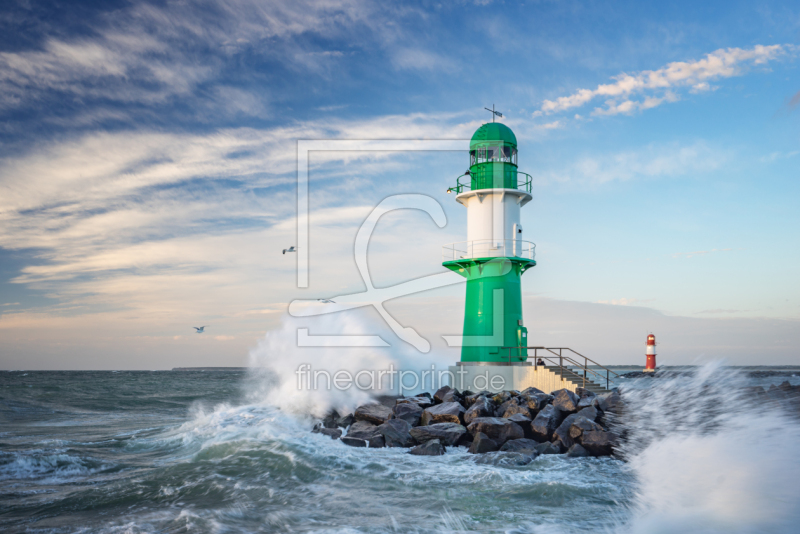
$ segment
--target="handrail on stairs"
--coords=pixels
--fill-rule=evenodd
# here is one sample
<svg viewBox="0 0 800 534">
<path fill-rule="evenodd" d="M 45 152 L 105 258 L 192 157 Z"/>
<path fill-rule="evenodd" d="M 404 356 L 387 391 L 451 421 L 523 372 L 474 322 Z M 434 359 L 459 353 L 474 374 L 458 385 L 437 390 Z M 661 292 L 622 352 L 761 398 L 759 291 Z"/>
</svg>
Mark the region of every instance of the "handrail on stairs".
<svg viewBox="0 0 800 534">
<path fill-rule="evenodd" d="M 582 384 L 585 389 L 587 378 L 587 373 L 591 373 L 596 376 L 601 380 L 605 379 L 606 383 L 606 390 L 610 389 L 610 384 L 614 381 L 609 377 L 612 375 L 617 378 L 621 376 L 606 367 L 568 347 L 501 347 L 504 349 L 509 349 L 509 364 L 511 360 L 511 349 L 534 349 L 534 370 L 538 369 L 538 360 L 541 358 L 554 363 L 555 358 L 548 356 L 539 356 L 537 351 L 541 349 L 547 351 L 558 357 L 558 366 L 563 380 L 565 375 L 564 371 L 567 370 L 578 377 L 583 379 Z M 584 359 L 584 364 L 582 365 L 574 359 L 568 356 L 564 356 L 562 350 L 567 350 Z M 606 371 L 605 377 L 587 366 L 589 361 Z M 571 364 L 579 369 L 583 370 L 583 376 L 569 368 L 564 366 L 565 359 L 568 364 Z"/>
</svg>

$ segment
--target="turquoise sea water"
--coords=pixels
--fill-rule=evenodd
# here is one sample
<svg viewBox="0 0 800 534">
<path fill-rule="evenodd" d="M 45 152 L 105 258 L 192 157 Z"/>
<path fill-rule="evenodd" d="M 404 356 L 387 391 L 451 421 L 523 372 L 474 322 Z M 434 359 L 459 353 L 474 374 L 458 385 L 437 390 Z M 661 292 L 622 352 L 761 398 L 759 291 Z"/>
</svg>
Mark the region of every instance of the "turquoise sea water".
<svg viewBox="0 0 800 534">
<path fill-rule="evenodd" d="M 795 476 L 800 476 L 796 437 L 800 438 L 796 419 L 779 408 L 752 405 L 738 394 L 745 385 L 789 382 L 800 385 L 800 368 L 781 368 L 772 376 L 752 377 L 745 371 L 710 367 L 686 370 L 684 378 L 623 380 L 635 418 L 629 431 L 633 444 L 628 460 L 541 456 L 525 467 L 479 463 L 462 448 L 450 448 L 444 457 L 413 457 L 398 449 L 355 449 L 310 432 L 312 419 L 284 413 L 260 400 L 263 384 L 245 372 L 0 372 L 0 530 L 7 532 L 682 532 L 795 532 L 800 505 Z"/>
</svg>

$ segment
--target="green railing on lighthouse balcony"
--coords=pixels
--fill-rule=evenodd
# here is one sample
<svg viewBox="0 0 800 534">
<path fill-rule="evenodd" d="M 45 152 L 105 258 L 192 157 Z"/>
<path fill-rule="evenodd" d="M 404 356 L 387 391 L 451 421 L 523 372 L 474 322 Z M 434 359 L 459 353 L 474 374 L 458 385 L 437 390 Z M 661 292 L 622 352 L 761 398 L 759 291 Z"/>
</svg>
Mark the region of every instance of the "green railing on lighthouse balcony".
<svg viewBox="0 0 800 534">
<path fill-rule="evenodd" d="M 532 178 L 529 174 L 510 168 L 503 169 L 502 176 L 497 172 L 488 172 L 486 168 L 481 168 L 471 172 L 470 171 L 458 177 L 456 186 L 447 189 L 447 193 L 454 192 L 458 194 L 468 190 L 487 189 L 496 188 L 495 184 L 502 185 L 506 188 L 513 188 L 507 185 L 516 184 L 515 188 L 530 193 L 532 192 Z M 465 178 L 468 178 L 463 182 L 461 180 Z"/>
</svg>

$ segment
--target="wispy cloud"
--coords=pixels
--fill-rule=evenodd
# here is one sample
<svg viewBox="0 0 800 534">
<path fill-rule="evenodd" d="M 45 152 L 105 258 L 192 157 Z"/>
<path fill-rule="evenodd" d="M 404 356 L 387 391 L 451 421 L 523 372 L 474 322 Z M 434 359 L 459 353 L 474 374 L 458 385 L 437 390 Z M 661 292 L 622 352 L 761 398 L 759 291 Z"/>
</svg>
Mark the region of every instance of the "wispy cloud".
<svg viewBox="0 0 800 534">
<path fill-rule="evenodd" d="M 696 174 L 712 171 L 722 166 L 730 156 L 725 150 L 712 147 L 701 140 L 690 144 L 671 143 L 667 144 L 654 144 L 635 150 L 622 151 L 615 154 L 592 155 L 580 157 L 564 169 L 541 172 L 539 177 L 548 182 L 570 182 L 600 184 L 616 181 L 623 181 L 639 178 L 650 178 L 680 176 L 692 173 Z"/>
<path fill-rule="evenodd" d="M 600 300 L 595 303 L 602 304 L 608 304 L 618 306 L 629 306 L 635 304 L 640 305 L 656 301 L 653 299 L 647 299 L 625 298 L 624 297 L 619 299 L 605 300 Z"/>
<path fill-rule="evenodd" d="M 534 112 L 534 116 L 546 115 L 581 107 L 598 98 L 606 98 L 604 107 L 596 107 L 591 114 L 598 115 L 627 114 L 659 106 L 664 103 L 674 102 L 680 99 L 675 90 L 688 87 L 693 93 L 711 90 L 710 81 L 738 76 L 744 73 L 748 67 L 764 65 L 771 61 L 796 53 L 797 46 L 788 45 L 757 45 L 751 49 L 731 48 L 717 50 L 696 61 L 670 63 L 661 69 L 644 71 L 632 74 L 624 73 L 614 77 L 614 83 L 600 85 L 593 89 L 582 89 L 568 96 L 560 97 L 554 100 L 545 100 L 538 111 Z M 639 99 L 633 99 L 637 95 L 644 95 Z"/>
</svg>

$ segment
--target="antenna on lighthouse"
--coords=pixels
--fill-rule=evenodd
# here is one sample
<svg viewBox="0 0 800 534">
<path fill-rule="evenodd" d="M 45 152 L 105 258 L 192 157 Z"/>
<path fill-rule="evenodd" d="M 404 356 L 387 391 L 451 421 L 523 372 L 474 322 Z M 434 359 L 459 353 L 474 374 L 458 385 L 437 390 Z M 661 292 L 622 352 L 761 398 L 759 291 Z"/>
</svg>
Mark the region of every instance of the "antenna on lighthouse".
<svg viewBox="0 0 800 534">
<path fill-rule="evenodd" d="M 492 114 L 492 122 L 495 122 L 495 116 L 503 118 L 502 117 L 504 116 L 499 111 L 495 111 L 495 106 L 493 103 L 493 109 L 485 108 L 484 109 L 491 112 Z"/>
</svg>

